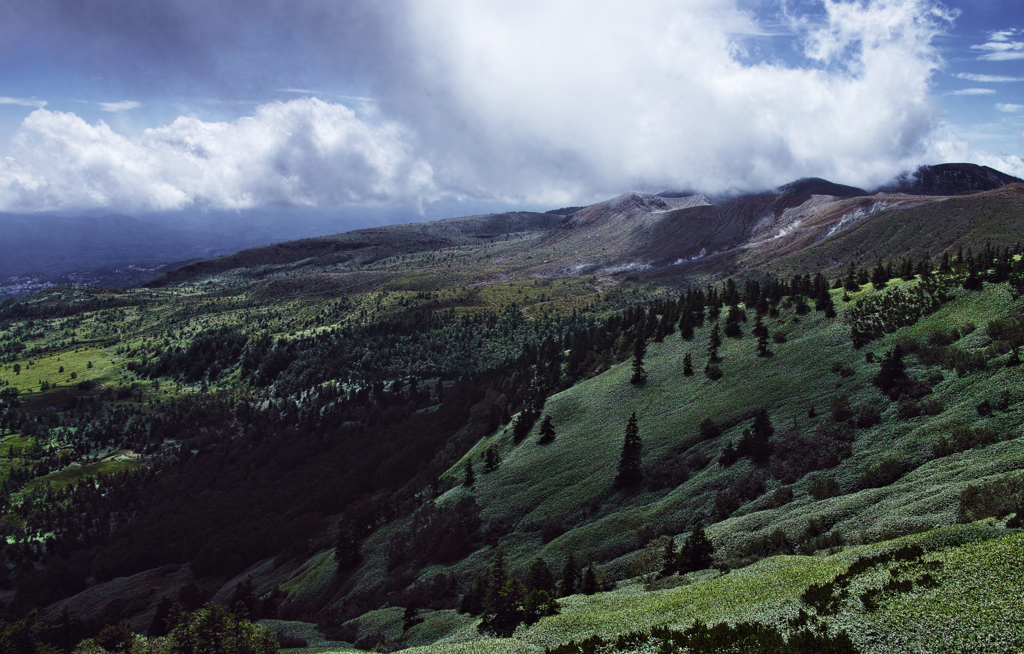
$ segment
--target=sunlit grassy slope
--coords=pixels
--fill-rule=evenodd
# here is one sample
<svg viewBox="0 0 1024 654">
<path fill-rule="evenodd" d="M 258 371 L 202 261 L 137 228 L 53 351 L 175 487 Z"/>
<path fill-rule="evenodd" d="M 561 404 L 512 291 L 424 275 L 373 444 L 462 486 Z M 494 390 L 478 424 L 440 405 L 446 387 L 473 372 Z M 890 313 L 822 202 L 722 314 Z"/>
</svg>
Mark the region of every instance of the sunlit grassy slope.
<svg viewBox="0 0 1024 654">
<path fill-rule="evenodd" d="M 448 611 L 424 612 L 427 621 L 404 634 L 411 643 L 421 631 L 437 631 L 447 626 L 449 631 L 438 643 L 405 651 L 438 653 L 513 652 L 542 652 L 544 648 L 595 635 L 608 638 L 633 631 L 647 631 L 654 626 L 686 627 L 698 619 L 705 622 L 757 621 L 782 627 L 807 606 L 799 597 L 810 584 L 828 582 L 858 558 L 879 554 L 909 545 L 921 545 L 927 552 L 920 560 L 909 564 L 886 563 L 855 577 L 837 613 L 825 618 L 831 632 L 846 630 L 862 652 L 952 651 L 993 652 L 1017 651 L 1023 639 L 1018 626 L 1024 617 L 1024 606 L 1019 591 L 1024 572 L 1024 532 L 1008 530 L 992 519 L 973 524 L 949 526 L 872 545 L 852 547 L 831 556 L 777 556 L 725 574 L 709 571 L 689 576 L 684 586 L 647 592 L 639 581 L 623 583 L 615 591 L 588 596 L 578 594 L 561 600 L 561 615 L 545 618 L 531 628 L 520 627 L 511 639 L 480 638 L 473 623 L 453 624 Z M 925 570 L 935 579 L 935 587 L 917 584 L 912 591 L 881 593 L 877 610 L 868 611 L 860 598 L 865 591 L 882 588 L 895 575 L 918 579 Z M 388 609 L 368 618 L 375 630 L 392 637 L 402 634 L 400 610 Z"/>
<path fill-rule="evenodd" d="M 846 629 L 862 651 L 1011 651 L 1021 636 L 1017 627 L 1024 611 L 1018 591 L 1024 569 L 1024 535 L 992 520 L 966 525 L 956 524 L 960 496 L 966 486 L 1024 468 L 1021 411 L 1024 405 L 1024 369 L 1005 366 L 1008 356 L 989 353 L 987 370 L 963 375 L 920 366 L 912 355 L 905 359 L 912 377 L 933 377 L 934 398 L 944 407 L 940 414 L 899 420 L 893 404 L 871 384 L 882 353 L 897 343 L 956 328 L 967 333 L 955 345 L 982 353 L 991 342 L 984 328 L 990 319 L 1018 313 L 1022 307 L 1003 286 L 987 285 L 982 292 L 954 291 L 952 301 L 914 325 L 857 350 L 852 347 L 841 290 L 834 292 L 839 316 L 831 321 L 814 312 L 797 320 L 793 308 L 767 323 L 771 333 L 784 332 L 786 341 L 772 344 L 772 358 L 755 357 L 755 338 L 727 339 L 720 352 L 724 378 L 713 382 L 703 375 L 709 325 L 689 343 L 675 334 L 648 348 L 646 385 L 631 386 L 628 361 L 549 399 L 544 411 L 553 417 L 557 437 L 550 445 L 538 445 L 536 431 L 517 444 L 506 427 L 478 443 L 448 474 L 461 481 L 466 460 L 473 460 L 479 475 L 472 490 L 458 485 L 437 501 L 449 502 L 471 493 L 483 508 L 483 519 L 511 526 L 498 544 L 509 553 L 511 569 L 521 571 L 539 554 L 556 570 L 571 550 L 580 560 L 597 560 L 599 576 L 622 580 L 615 591 L 562 599 L 562 614 L 518 631 L 513 639 L 485 639 L 475 631 L 476 620 L 447 611 L 424 611 L 425 623 L 403 634 L 399 609 L 387 609 L 360 617 L 360 635 L 380 634 L 387 640 L 402 638 L 408 646 L 434 642 L 416 652 L 542 652 L 543 648 L 597 634 L 606 637 L 659 625 L 686 626 L 696 618 L 707 622 L 753 620 L 782 625 L 803 606 L 799 597 L 809 584 L 827 582 L 857 558 L 915 543 L 925 547 L 938 586 L 882 595 L 878 611 L 867 611 L 858 596 L 887 582 L 894 563 L 857 577 L 838 615 L 827 618 L 831 630 Z M 696 519 L 709 519 L 717 493 L 754 467 L 746 459 L 726 469 L 714 461 L 728 440 L 735 442 L 758 408 L 768 408 L 776 430 L 810 431 L 828 418 L 830 399 L 838 393 L 849 395 L 852 404 L 872 403 L 882 409 L 882 425 L 857 430 L 852 455 L 835 469 L 812 473 L 793 485 L 794 501 L 769 509 L 769 496 L 781 484 L 769 476 L 768 491 L 707 529 L 721 559 L 734 559 L 753 541 L 779 529 L 797 543 L 813 518 L 844 537 L 846 548 L 829 556 L 775 556 L 723 575 L 717 571 L 694 573 L 679 582 L 650 584 L 651 561 L 660 555 L 642 547 L 656 533 L 685 534 Z M 700 452 L 712 459 L 676 489 L 625 493 L 613 487 L 626 421 L 633 410 L 639 415 L 645 462 L 680 455 L 678 462 Z M 1010 436 L 1001 443 L 935 459 L 932 443 L 958 426 L 989 426 Z M 888 457 L 901 461 L 906 473 L 892 484 L 859 491 L 858 480 L 869 467 Z M 495 547 L 486 547 L 454 567 L 463 579 L 482 571 Z M 834 476 L 841 494 L 816 502 L 807 491 L 811 479 Z M 382 554 L 390 530 L 384 528 L 363 549 L 383 574 Z M 981 417 L 975 407 L 984 400 L 994 401 L 1008 390 L 1009 410 Z M 551 517 L 564 520 L 566 532 L 545 545 L 539 527 Z M 700 441 L 697 424 L 708 416 L 726 429 L 719 438 Z M 480 475 L 482 453 L 494 444 L 502 454 L 498 470 Z M 691 353 L 697 374 L 687 378 L 682 371 L 684 354 Z M 855 371 L 847 378 L 833 372 L 836 362 Z M 880 292 L 867 287 L 851 299 Z"/>
<path fill-rule="evenodd" d="M 726 468 L 711 462 L 674 490 L 628 494 L 613 490 L 613 485 L 627 419 L 636 410 L 644 445 L 644 460 L 700 452 L 715 458 L 728 441 L 736 442 L 758 408 L 767 407 L 778 432 L 793 427 L 806 432 L 827 418 L 830 398 L 838 393 L 849 394 L 852 404 L 872 403 L 882 409 L 883 421 L 879 427 L 857 430 L 852 456 L 833 471 L 844 495 L 815 502 L 805 490 L 816 472 L 794 484 L 795 501 L 778 509 L 766 509 L 768 495 L 779 482 L 770 481 L 769 493 L 739 509 L 733 517 L 710 528 L 709 533 L 724 552 L 779 526 L 796 538 L 812 516 L 822 516 L 850 538 L 867 541 L 954 521 L 960 491 L 969 481 L 1023 466 L 1024 443 L 1019 439 L 941 459 L 932 459 L 931 445 L 957 425 L 987 425 L 1019 435 L 1024 370 L 1004 367 L 1005 357 L 991 361 L 988 370 L 959 377 L 948 369 L 932 396 L 945 406 L 939 415 L 896 420 L 896 407 L 869 382 L 879 368 L 878 359 L 897 340 L 972 323 L 980 327 L 957 343 L 967 349 L 983 348 L 989 341 L 983 325 L 1016 305 L 1004 287 L 988 287 L 981 293 L 957 292 L 957 297 L 932 316 L 859 350 L 853 349 L 843 317 L 847 309 L 835 292 L 840 317 L 829 321 L 816 312 L 795 321 L 792 309 L 768 324 L 770 331 L 785 331 L 787 342 L 772 345 L 774 357 L 755 357 L 755 338 L 727 339 L 721 351 L 724 378 L 713 382 L 700 373 L 706 359 L 707 326 L 689 343 L 675 334 L 648 348 L 647 384 L 631 386 L 628 362 L 549 399 L 544 411 L 553 417 L 557 437 L 552 445 L 537 445 L 535 433 L 516 445 L 507 428 L 482 441 L 468 456 L 478 462 L 485 448 L 497 444 L 503 458 L 497 471 L 480 477 L 473 491 L 486 519 L 511 521 L 515 531 L 500 543 L 522 567 L 537 553 L 559 562 L 571 550 L 586 559 L 606 560 L 640 545 L 638 531 L 666 526 L 668 533 L 683 533 L 694 520 L 707 517 L 717 492 L 751 467 L 748 461 Z M 888 456 L 900 459 L 909 473 L 891 486 L 857 492 L 856 481 L 871 465 Z M 995 400 L 1004 389 L 1011 393 L 1010 411 L 981 419 L 974 407 L 984 399 Z M 549 516 L 563 519 L 570 531 L 545 546 L 540 541 L 539 527 Z M 728 428 L 717 440 L 699 442 L 698 423 L 707 416 Z M 692 353 L 697 375 L 683 376 L 683 355 Z M 831 371 L 836 361 L 855 370 L 854 376 L 845 379 Z M 908 356 L 911 375 L 923 376 L 927 371 Z M 470 492 L 459 485 L 443 501 Z M 462 461 L 448 473 L 462 479 Z M 878 353 L 874 363 L 866 363 L 866 352 Z M 807 417 L 813 406 L 819 416 Z"/>
<path fill-rule="evenodd" d="M 830 397 L 842 392 L 856 405 L 870 402 L 882 409 L 882 425 L 857 431 L 852 455 L 835 469 L 810 474 L 793 485 L 794 501 L 777 508 L 767 508 L 770 495 L 780 482 L 769 477 L 769 491 L 707 529 L 721 557 L 736 556 L 753 540 L 779 528 L 796 543 L 814 517 L 844 536 L 848 548 L 830 557 L 774 557 L 721 577 L 712 572 L 699 574 L 689 586 L 646 592 L 638 580 L 613 592 L 564 600 L 564 613 L 518 633 L 514 641 L 480 641 L 471 623 L 433 623 L 434 637 L 450 628 L 449 641 L 471 639 L 472 643 L 437 645 L 426 651 L 529 651 L 597 633 L 607 636 L 662 624 L 684 625 L 696 617 L 706 621 L 759 619 L 777 622 L 796 613 L 803 588 L 839 573 L 860 553 L 873 551 L 900 537 L 934 547 L 979 539 L 979 543 L 928 555 L 948 562 L 938 588 L 897 597 L 874 614 L 852 605 L 831 623 L 850 629 L 866 652 L 940 646 L 944 638 L 973 638 L 979 628 L 993 629 L 1022 612 L 1018 597 L 1003 586 L 1020 577 L 1020 534 L 981 543 L 1004 532 L 990 525 L 955 526 L 959 497 L 967 484 L 1024 468 L 1024 441 L 1020 437 L 1024 370 L 1005 366 L 1007 356 L 989 358 L 988 369 L 962 376 L 945 369 L 931 396 L 944 407 L 938 415 L 897 420 L 896 407 L 871 384 L 883 351 L 914 337 L 924 342 L 933 331 L 976 326 L 956 343 L 966 350 L 983 351 L 990 342 L 985 330 L 987 321 L 1022 309 L 1003 286 L 988 286 L 981 292 L 954 291 L 954 299 L 916 324 L 856 351 L 852 346 L 841 291 L 834 291 L 839 317 L 830 321 L 817 312 L 798 318 L 791 308 L 767 323 L 771 332 L 785 332 L 785 343 L 772 343 L 773 357 L 757 358 L 753 336 L 727 340 L 720 352 L 724 378 L 713 382 L 703 375 L 709 325 L 689 343 L 675 334 L 648 347 L 646 385 L 631 386 L 628 362 L 549 399 L 544 411 L 552 416 L 557 433 L 554 444 L 538 445 L 536 432 L 517 444 L 507 427 L 484 439 L 466 456 L 477 464 L 478 481 L 471 490 L 458 485 L 438 501 L 446 503 L 471 492 L 483 508 L 483 519 L 511 524 L 511 532 L 498 543 L 509 553 L 512 570 L 522 570 L 538 554 L 556 569 L 571 550 L 579 559 L 599 561 L 599 573 L 619 580 L 635 572 L 644 542 L 655 533 L 684 534 L 692 523 L 711 514 L 716 494 L 753 467 L 747 460 L 726 468 L 713 461 L 728 441 L 736 441 L 758 408 L 768 408 L 777 433 L 790 428 L 808 432 L 828 418 Z M 634 410 L 640 419 L 645 462 L 676 455 L 706 454 L 712 460 L 676 489 L 628 494 L 613 487 L 626 421 Z M 989 426 L 1012 436 L 1000 444 L 934 459 L 932 443 L 958 425 Z M 859 490 L 858 480 L 870 466 L 885 458 L 898 458 L 907 473 L 883 488 Z M 807 491 L 811 478 L 834 475 L 841 495 L 816 502 Z M 985 399 L 995 401 L 1004 390 L 1010 392 L 1010 410 L 982 418 L 974 407 Z M 494 548 L 485 548 L 455 567 L 461 577 L 480 571 Z M 565 521 L 566 533 L 544 545 L 539 528 L 551 516 Z M 482 451 L 494 444 L 502 455 L 497 471 L 479 475 Z M 726 429 L 718 439 L 700 441 L 697 424 L 708 416 Z M 906 616 L 919 612 L 930 627 L 922 632 L 907 626 Z M 909 373 L 920 379 L 933 372 L 907 357 Z M 682 371 L 684 354 L 692 355 L 697 374 L 687 378 Z M 836 362 L 855 372 L 845 378 L 833 372 Z M 881 585 L 883 571 L 857 583 Z M 466 458 L 448 472 L 461 480 Z M 373 551 L 388 538 L 385 529 L 367 550 Z M 1000 606 L 982 611 L 977 608 L 996 598 Z M 857 297 L 878 292 L 866 287 Z M 397 621 L 382 632 L 399 630 Z M 427 625 L 447 614 L 439 611 Z"/>
</svg>

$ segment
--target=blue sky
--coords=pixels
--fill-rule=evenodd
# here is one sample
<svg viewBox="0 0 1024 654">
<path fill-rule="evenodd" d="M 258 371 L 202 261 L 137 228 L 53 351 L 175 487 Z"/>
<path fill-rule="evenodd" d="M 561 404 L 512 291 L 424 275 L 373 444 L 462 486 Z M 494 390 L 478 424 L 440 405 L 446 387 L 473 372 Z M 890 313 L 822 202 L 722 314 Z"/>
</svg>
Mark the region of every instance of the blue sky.
<svg viewBox="0 0 1024 654">
<path fill-rule="evenodd" d="M 926 0 L 649 0 L 635 3 L 570 0 L 483 2 L 468 0 L 398 0 L 385 4 L 362 0 L 132 1 L 0 0 L 0 211 L 116 210 L 137 215 L 192 210 L 226 211 L 266 207 L 403 207 L 415 213 L 495 206 L 543 207 L 585 203 L 628 190 L 692 189 L 711 192 L 768 188 L 808 175 L 869 188 L 921 163 L 972 161 L 1024 177 L 1024 15 L 1019 0 L 981 0 L 939 3 Z"/>
</svg>

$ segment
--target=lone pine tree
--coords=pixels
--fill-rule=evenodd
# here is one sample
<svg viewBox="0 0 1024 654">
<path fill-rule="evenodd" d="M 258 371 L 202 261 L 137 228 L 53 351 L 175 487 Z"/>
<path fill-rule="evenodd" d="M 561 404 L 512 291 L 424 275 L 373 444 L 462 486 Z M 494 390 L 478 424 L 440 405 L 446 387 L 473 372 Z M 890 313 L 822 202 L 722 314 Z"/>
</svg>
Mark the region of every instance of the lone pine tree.
<svg viewBox="0 0 1024 654">
<path fill-rule="evenodd" d="M 634 358 L 632 366 L 633 372 L 631 383 L 637 385 L 644 383 L 646 379 L 646 372 L 644 368 L 644 358 L 646 354 L 646 344 L 642 334 L 637 336 L 634 347 Z"/>
<path fill-rule="evenodd" d="M 712 566 L 713 562 L 714 548 L 705 533 L 702 523 L 698 522 L 691 533 L 683 542 L 678 553 L 676 563 L 676 570 L 680 574 L 706 569 Z"/>
<path fill-rule="evenodd" d="M 546 444 L 551 443 L 555 439 L 556 433 L 550 415 L 545 415 L 540 428 L 540 437 L 538 441 L 539 444 Z"/>
<path fill-rule="evenodd" d="M 615 480 L 615 487 L 624 488 L 636 486 L 643 478 L 641 459 L 642 444 L 639 434 L 637 417 L 634 411 L 627 424 L 623 447 L 617 474 Z"/>
<path fill-rule="evenodd" d="M 708 349 L 709 362 L 714 363 L 718 361 L 718 348 L 722 345 L 721 330 L 720 324 L 716 322 L 713 326 L 709 336 Z"/>
</svg>

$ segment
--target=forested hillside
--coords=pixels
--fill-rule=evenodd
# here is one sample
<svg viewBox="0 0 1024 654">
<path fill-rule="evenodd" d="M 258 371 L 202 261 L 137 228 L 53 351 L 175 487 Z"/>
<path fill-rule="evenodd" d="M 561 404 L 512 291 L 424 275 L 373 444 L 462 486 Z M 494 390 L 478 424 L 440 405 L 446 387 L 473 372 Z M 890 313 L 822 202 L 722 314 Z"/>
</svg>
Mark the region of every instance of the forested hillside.
<svg viewBox="0 0 1024 654">
<path fill-rule="evenodd" d="M 107 651 L 125 651 L 126 627 L 151 639 L 188 636 L 191 623 L 241 630 L 256 619 L 283 644 L 392 649 L 425 644 L 442 651 L 637 651 L 676 647 L 699 651 L 914 651 L 985 630 L 993 639 L 972 646 L 1001 652 L 1021 638 L 1012 628 L 1024 608 L 1005 586 L 1021 573 L 1018 511 L 1024 504 L 1020 346 L 1024 344 L 1024 282 L 1017 186 L 989 193 L 863 214 L 852 227 L 842 221 L 863 199 L 749 198 L 718 213 L 736 218 L 713 235 L 749 258 L 732 276 L 735 252 L 713 273 L 714 256 L 664 268 L 572 268 L 587 228 L 611 230 L 609 259 L 641 256 L 643 241 L 661 233 L 658 253 L 712 208 L 641 207 L 630 197 L 579 211 L 467 219 L 384 246 L 365 235 L 289 245 L 264 262 L 260 250 L 183 269 L 148 290 L 60 287 L 0 305 L 0 526 L 8 538 L 0 575 L 3 618 L 28 639 L 70 650 L 83 637 Z M 767 241 L 763 235 L 813 209 L 828 239 L 807 238 L 799 227 Z M 912 613 L 935 628 L 924 636 L 903 620 Z M 753 255 L 778 247 L 780 256 L 760 267 Z M 424 233 L 445 239 L 440 250 L 419 241 Z M 994 597 L 1000 608 L 978 613 Z"/>
</svg>

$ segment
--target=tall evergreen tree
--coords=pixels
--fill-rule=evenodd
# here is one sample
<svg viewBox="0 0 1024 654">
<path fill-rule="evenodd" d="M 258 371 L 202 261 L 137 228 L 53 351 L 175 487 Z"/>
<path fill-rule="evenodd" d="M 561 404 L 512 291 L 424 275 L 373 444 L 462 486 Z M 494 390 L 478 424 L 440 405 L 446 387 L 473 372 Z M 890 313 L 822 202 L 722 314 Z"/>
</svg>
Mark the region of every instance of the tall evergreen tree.
<svg viewBox="0 0 1024 654">
<path fill-rule="evenodd" d="M 560 596 L 565 597 L 575 594 L 576 591 L 578 572 L 574 553 L 570 551 L 563 565 L 560 584 Z"/>
<path fill-rule="evenodd" d="M 718 349 L 722 343 L 720 324 L 716 322 L 713 326 L 709 335 L 708 350 L 709 360 L 712 362 L 717 362 L 718 358 Z"/>
<path fill-rule="evenodd" d="M 684 356 L 683 367 L 683 374 L 686 376 L 692 376 L 694 373 L 692 363 L 692 358 L 690 353 L 686 353 Z"/>
<path fill-rule="evenodd" d="M 670 536 L 666 536 L 665 550 L 663 551 L 662 566 L 659 576 L 664 577 L 671 576 L 677 572 L 677 556 L 674 539 Z"/>
<path fill-rule="evenodd" d="M 619 488 L 626 488 L 636 486 L 643 478 L 641 463 L 642 442 L 639 434 L 637 417 L 634 411 L 627 424 L 623 447 L 617 474 L 615 478 L 615 486 Z"/>
<path fill-rule="evenodd" d="M 361 555 L 359 547 L 359 542 L 355 537 L 351 529 L 346 526 L 339 526 L 339 536 L 335 548 L 335 553 L 334 557 L 339 571 L 346 571 L 354 568 L 361 562 Z"/>
<path fill-rule="evenodd" d="M 857 282 L 857 272 L 853 261 L 851 260 L 844 280 L 843 287 L 846 291 L 855 292 L 860 290 L 860 286 Z"/>
<path fill-rule="evenodd" d="M 492 472 L 498 468 L 499 464 L 499 457 L 495 446 L 492 445 L 485 450 L 484 456 L 485 462 L 483 471 L 485 474 Z"/>
<path fill-rule="evenodd" d="M 631 383 L 635 385 L 643 384 L 646 379 L 646 372 L 644 368 L 644 358 L 646 354 L 646 344 L 642 335 L 638 335 L 634 345 L 634 355 L 632 367 L 633 372 Z"/>
<path fill-rule="evenodd" d="M 877 291 L 885 287 L 889 278 L 887 270 L 880 259 L 879 259 L 877 264 L 872 273 L 871 280 L 873 286 Z"/>
<path fill-rule="evenodd" d="M 529 591 L 545 591 L 553 595 L 555 591 L 555 580 L 553 574 L 542 557 L 536 557 L 532 563 L 527 574 L 526 581 L 526 586 Z"/>
<path fill-rule="evenodd" d="M 596 574 L 592 563 L 590 563 L 585 570 L 583 575 L 581 587 L 581 592 L 586 595 L 594 595 L 597 591 L 597 585 Z"/>
<path fill-rule="evenodd" d="M 556 433 L 553 425 L 551 416 L 547 414 L 542 421 L 540 429 L 540 437 L 538 441 L 539 444 L 546 444 L 551 443 L 555 439 Z"/>
<path fill-rule="evenodd" d="M 475 483 L 475 475 L 471 461 L 467 460 L 465 471 L 465 475 L 463 485 L 468 488 L 472 487 Z"/>
<path fill-rule="evenodd" d="M 752 426 L 749 430 L 745 430 L 737 448 L 737 453 L 741 456 L 747 456 L 758 466 L 766 465 L 772 453 L 772 446 L 770 440 L 775 431 L 773 427 L 767 410 L 763 408 L 757 412 Z"/>
<path fill-rule="evenodd" d="M 713 565 L 714 547 L 706 535 L 702 524 L 698 522 L 691 533 L 684 541 L 679 551 L 677 559 L 677 571 L 681 574 L 706 569 Z"/>
</svg>

